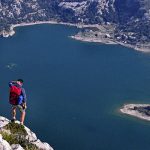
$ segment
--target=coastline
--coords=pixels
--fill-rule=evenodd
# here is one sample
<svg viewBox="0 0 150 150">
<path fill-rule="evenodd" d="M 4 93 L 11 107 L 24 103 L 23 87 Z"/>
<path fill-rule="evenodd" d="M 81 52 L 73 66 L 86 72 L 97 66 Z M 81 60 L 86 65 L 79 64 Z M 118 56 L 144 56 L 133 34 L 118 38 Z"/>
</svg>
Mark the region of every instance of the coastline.
<svg viewBox="0 0 150 150">
<path fill-rule="evenodd" d="M 147 115 L 143 113 L 138 112 L 140 111 L 134 110 L 134 107 L 145 107 L 150 106 L 150 104 L 125 104 L 120 110 L 121 113 L 133 116 L 137 118 L 141 118 L 139 119 L 150 121 L 150 116 Z"/>
<path fill-rule="evenodd" d="M 76 35 L 72 36 L 69 36 L 72 38 L 79 41 L 88 42 L 92 42 L 106 44 L 115 45 L 119 45 L 129 48 L 134 49 L 134 50 L 147 53 L 150 52 L 150 48 L 149 46 L 147 49 L 145 44 L 145 46 L 141 47 L 143 46 L 138 45 L 137 47 L 137 45 L 135 46 L 130 44 L 126 44 L 122 42 L 115 41 L 115 40 L 108 39 L 98 38 L 100 39 L 96 38 L 83 37 Z M 143 47 L 144 47 L 145 47 L 144 49 Z"/>
<path fill-rule="evenodd" d="M 86 42 L 92 42 L 104 44 L 117 45 L 115 44 L 121 45 L 125 47 L 131 48 L 138 51 L 143 52 L 150 52 L 150 44 L 148 45 L 144 45 L 140 44 L 133 46 L 135 45 L 128 44 L 121 42 L 119 42 L 113 39 L 105 38 L 96 38 L 92 37 L 80 36 L 78 34 L 76 35 L 70 36 L 70 38 L 81 41 Z M 8 31 L 3 30 L 0 34 L 1 35 L 6 38 L 14 35 L 15 33 L 15 29 L 16 27 L 29 26 L 33 25 L 48 24 L 54 24 L 54 25 L 58 24 L 63 25 L 72 26 L 76 27 L 80 29 L 88 27 L 99 28 L 99 25 L 97 24 L 92 25 L 76 24 L 60 22 L 52 20 L 50 21 L 40 21 L 28 23 L 12 24 L 10 27 L 10 31 L 6 32 Z"/>
<path fill-rule="evenodd" d="M 48 24 L 59 24 L 71 26 L 77 26 L 72 24 L 67 23 L 69 24 L 61 22 L 60 23 L 56 21 L 38 21 L 36 22 L 27 23 L 13 24 L 11 25 L 10 30 L 9 32 L 5 31 L 2 31 L 0 34 L 1 35 L 4 37 L 6 37 L 13 36 L 15 33 L 14 29 L 17 27 L 29 26 L 33 25 Z"/>
<path fill-rule="evenodd" d="M 0 31 L 0 35 L 3 35 L 1 36 L 6 37 L 13 36 L 15 33 L 14 29 L 17 27 L 28 26 L 34 25 L 47 24 L 58 24 L 62 25 L 73 26 L 78 28 L 93 27 L 98 27 L 98 24 L 92 25 L 87 25 L 77 24 L 67 23 L 55 21 L 51 20 L 53 21 L 39 21 L 28 23 L 13 24 L 10 26 L 10 31 L 8 32 L 4 30 L 1 32 Z"/>
<path fill-rule="evenodd" d="M 122 42 L 117 42 L 116 40 L 116 44 L 126 47 L 131 48 L 137 51 L 139 51 L 145 53 L 149 53 L 150 51 L 150 46 L 144 45 L 146 46 L 142 45 L 135 45 L 135 46 L 130 44 L 126 44 Z M 144 47 L 144 48 L 143 49 L 143 47 Z M 147 47 L 147 48 L 146 49 L 146 47 Z"/>
<path fill-rule="evenodd" d="M 113 41 L 100 38 L 99 39 L 93 38 L 84 37 L 80 37 L 75 35 L 76 36 L 70 36 L 71 38 L 79 41 L 88 42 L 93 42 L 97 43 L 108 44 L 112 45 L 117 44 L 117 43 Z"/>
</svg>

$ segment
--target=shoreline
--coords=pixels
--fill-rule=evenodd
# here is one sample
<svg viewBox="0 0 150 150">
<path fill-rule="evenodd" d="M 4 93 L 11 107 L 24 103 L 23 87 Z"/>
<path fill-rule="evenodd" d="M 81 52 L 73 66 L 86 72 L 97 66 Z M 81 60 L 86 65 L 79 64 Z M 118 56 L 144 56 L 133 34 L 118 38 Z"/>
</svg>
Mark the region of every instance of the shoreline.
<svg viewBox="0 0 150 150">
<path fill-rule="evenodd" d="M 116 40 L 116 44 L 126 47 L 131 48 L 137 51 L 139 51 L 145 53 L 149 53 L 150 51 L 150 46 L 149 48 L 142 48 L 142 46 L 139 47 L 139 45 L 137 46 L 138 45 L 134 46 L 130 44 L 126 44 L 121 42 L 117 42 Z M 146 45 L 144 46 L 146 47 Z"/>
<path fill-rule="evenodd" d="M 135 50 L 138 51 L 146 53 L 149 53 L 150 51 L 150 47 L 148 48 L 144 48 L 136 46 L 130 45 L 132 44 L 127 44 L 120 42 L 108 39 L 104 39 L 100 38 L 99 39 L 93 38 L 83 37 L 79 36 L 81 37 L 75 35 L 74 36 L 70 36 L 71 38 L 79 41 L 88 42 L 92 42 L 106 44 L 110 45 L 108 44 L 113 45 L 120 45 L 124 47 L 130 48 Z"/>
<path fill-rule="evenodd" d="M 16 27 L 30 26 L 34 25 L 47 24 L 59 24 L 71 26 L 75 26 L 77 25 L 66 23 L 54 21 L 36 21 L 38 22 L 24 23 L 16 24 L 12 24 L 10 27 L 10 31 L 9 32 L 5 31 L 2 31 L 0 34 L 1 35 L 4 37 L 6 37 L 13 36 L 15 33 L 15 31 L 14 31 Z"/>
<path fill-rule="evenodd" d="M 145 107 L 150 106 L 150 104 L 125 104 L 120 110 L 121 113 L 136 117 L 137 118 L 148 121 L 150 121 L 150 116 L 143 114 L 145 113 L 140 113 L 139 111 L 135 110 L 134 111 L 134 107 Z"/>
<path fill-rule="evenodd" d="M 81 37 L 74 35 L 76 36 L 70 36 L 71 38 L 79 41 L 88 42 L 100 43 L 105 44 L 116 45 L 117 43 L 113 41 L 109 40 L 106 40 L 105 38 L 105 40 L 101 38 L 98 39 L 94 38 L 96 39 L 92 38 L 94 39 L 86 37 Z"/>
<path fill-rule="evenodd" d="M 34 25 L 47 24 L 52 24 L 56 25 L 56 24 L 60 25 L 73 26 L 78 28 L 93 27 L 98 27 L 98 24 L 91 25 L 89 24 L 90 25 L 77 24 L 67 23 L 55 21 L 51 20 L 53 21 L 39 21 L 28 23 L 13 24 L 10 26 L 10 31 L 8 32 L 4 30 L 1 32 L 0 31 L 0 35 L 3 35 L 1 36 L 6 37 L 13 36 L 15 33 L 14 29 L 17 27 L 30 26 Z"/>
<path fill-rule="evenodd" d="M 52 20 L 50 21 L 40 21 L 28 23 L 12 24 L 10 27 L 10 31 L 8 32 L 4 30 L 1 33 L 0 31 L 0 35 L 2 35 L 2 36 L 7 38 L 8 37 L 13 36 L 15 33 L 15 28 L 18 27 L 28 26 L 44 24 L 63 25 L 76 27 L 80 29 L 83 28 L 90 27 L 94 27 L 98 28 L 100 26 L 97 24 L 92 25 L 88 24 L 90 25 L 76 24 L 60 22 Z M 146 48 L 142 48 L 142 47 L 142 45 L 140 46 L 141 45 L 135 46 L 130 44 L 126 44 L 122 42 L 115 41 L 110 39 L 99 38 L 99 39 L 87 37 L 83 37 L 75 35 L 72 36 L 69 37 L 71 38 L 79 41 L 88 42 L 92 42 L 104 44 L 115 45 L 117 44 L 125 47 L 131 48 L 138 51 L 143 52 L 150 52 L 150 46 L 147 46 L 147 49 L 145 44 L 145 46 L 143 46 L 144 47 Z"/>
</svg>

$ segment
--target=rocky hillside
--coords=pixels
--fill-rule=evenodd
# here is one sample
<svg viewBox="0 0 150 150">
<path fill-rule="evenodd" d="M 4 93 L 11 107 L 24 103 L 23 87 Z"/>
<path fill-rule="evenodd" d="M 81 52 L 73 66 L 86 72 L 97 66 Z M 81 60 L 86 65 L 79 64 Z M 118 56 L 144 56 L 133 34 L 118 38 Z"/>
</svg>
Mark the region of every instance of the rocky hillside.
<svg viewBox="0 0 150 150">
<path fill-rule="evenodd" d="M 2 0 L 0 2 L 0 21 L 1 29 L 6 27 L 10 25 L 10 24 L 14 24 L 22 22 L 43 21 L 54 19 L 64 22 L 77 23 L 81 22 L 86 24 L 90 24 L 103 23 L 108 21 L 112 22 L 116 19 L 115 15 L 114 0 L 101 0 L 99 1 L 85 0 L 45 0 Z"/>
<path fill-rule="evenodd" d="M 117 29 L 118 33 L 120 37 L 125 39 L 128 37 L 123 36 L 121 37 L 120 35 L 122 35 L 124 34 L 128 36 L 130 33 L 130 42 L 134 43 L 141 42 L 145 43 L 146 42 L 150 42 L 150 1 L 148 0 L 126 0 L 124 1 L 120 0 L 116 0 L 115 2 L 115 6 L 117 14 L 119 24 Z M 122 34 L 119 33 L 121 32 Z"/>
<path fill-rule="evenodd" d="M 95 24 L 104 25 L 111 24 L 115 27 L 114 34 L 113 38 L 119 42 L 135 45 L 138 43 L 140 44 L 150 43 L 150 0 L 0 0 L 0 32 L 4 30 L 9 31 L 12 24 L 28 23 L 32 22 L 41 21 L 45 21 L 54 20 L 58 22 L 61 22 L 77 24 Z"/>
<path fill-rule="evenodd" d="M 119 0 L 41 0 L 0 0 L 0 12 L 1 26 L 3 25 L 4 26 L 8 24 L 17 23 L 21 23 L 19 22 L 25 21 L 30 22 L 28 21 L 44 20 L 57 19 L 61 21 L 74 23 L 81 22 L 88 24 L 93 24 L 100 23 L 98 24 L 109 22 L 113 22 L 121 24 L 127 23 L 133 21 L 137 21 L 134 19 L 143 19 L 146 21 L 150 20 L 150 1 L 148 0 L 123 0 L 125 1 Z"/>
<path fill-rule="evenodd" d="M 35 133 L 34 133 L 28 128 L 24 126 L 20 125 L 19 121 L 18 121 L 15 123 L 11 123 L 7 118 L 3 117 L 0 116 L 0 150 L 53 150 L 53 149 L 48 143 L 42 142 L 38 139 Z"/>
</svg>

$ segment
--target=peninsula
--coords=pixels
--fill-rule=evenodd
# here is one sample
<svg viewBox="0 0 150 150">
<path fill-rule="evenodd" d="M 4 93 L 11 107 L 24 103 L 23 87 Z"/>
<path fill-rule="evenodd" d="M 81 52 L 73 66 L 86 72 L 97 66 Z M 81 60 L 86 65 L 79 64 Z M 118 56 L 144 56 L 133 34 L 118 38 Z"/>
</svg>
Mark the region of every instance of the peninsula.
<svg viewBox="0 0 150 150">
<path fill-rule="evenodd" d="M 120 110 L 122 113 L 130 115 L 135 117 L 149 121 L 150 121 L 150 104 L 127 104 L 123 106 Z"/>
</svg>

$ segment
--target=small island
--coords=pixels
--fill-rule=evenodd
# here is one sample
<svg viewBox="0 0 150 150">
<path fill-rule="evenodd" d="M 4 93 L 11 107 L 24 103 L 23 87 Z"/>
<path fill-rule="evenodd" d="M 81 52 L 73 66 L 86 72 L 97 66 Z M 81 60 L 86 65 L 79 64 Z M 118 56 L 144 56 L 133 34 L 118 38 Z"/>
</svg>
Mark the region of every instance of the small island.
<svg viewBox="0 0 150 150">
<path fill-rule="evenodd" d="M 149 121 L 150 121 L 150 104 L 127 104 L 123 106 L 120 110 L 122 113 L 137 117 L 138 118 L 143 119 Z"/>
</svg>

